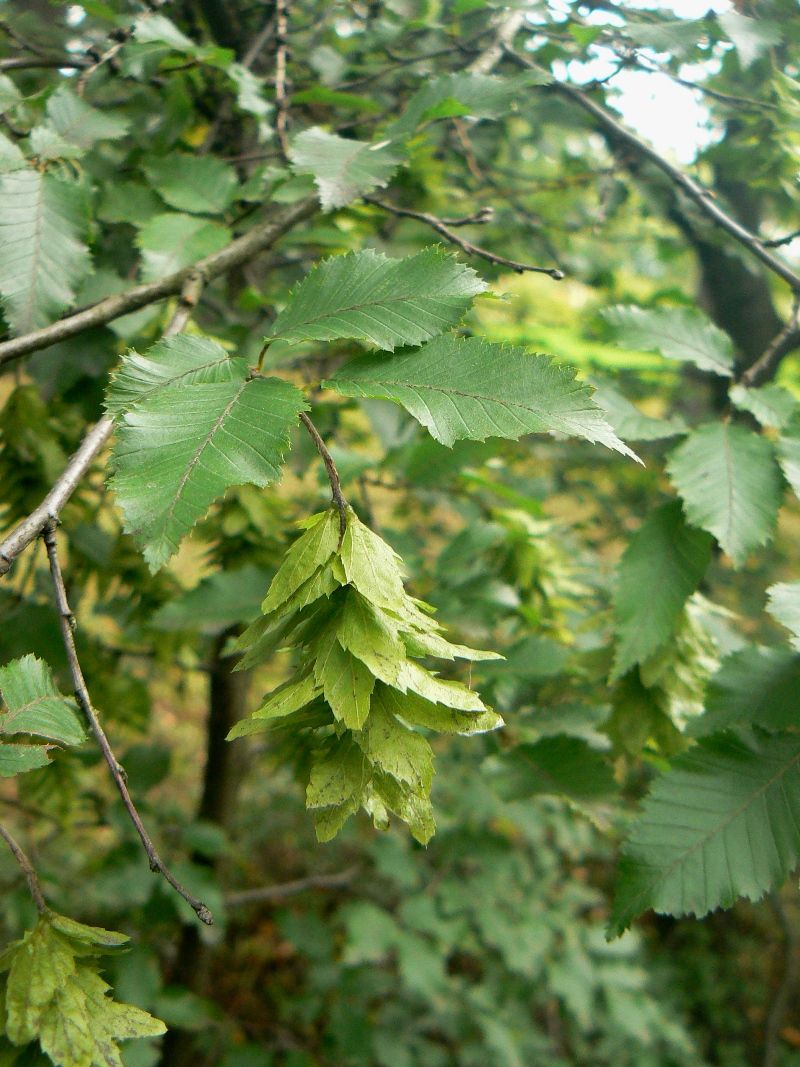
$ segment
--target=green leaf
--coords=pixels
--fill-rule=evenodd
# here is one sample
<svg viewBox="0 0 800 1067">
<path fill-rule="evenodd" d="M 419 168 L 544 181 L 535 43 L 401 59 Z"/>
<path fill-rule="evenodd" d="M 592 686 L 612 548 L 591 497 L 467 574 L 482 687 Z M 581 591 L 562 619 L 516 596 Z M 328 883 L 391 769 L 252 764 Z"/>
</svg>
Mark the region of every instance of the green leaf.
<svg viewBox="0 0 800 1067">
<path fill-rule="evenodd" d="M 579 801 L 589 801 L 612 795 L 615 790 L 612 768 L 603 756 L 580 738 L 566 736 L 552 736 L 531 744 L 521 744 L 501 756 L 493 757 L 487 766 L 490 782 L 504 801 L 514 801 L 541 794 L 554 794 L 565 795 Z"/>
<path fill-rule="evenodd" d="M 262 488 L 279 476 L 284 453 L 289 444 L 289 430 L 306 405 L 302 393 L 286 382 L 268 377 L 187 386 L 179 385 L 163 388 L 121 417 L 114 452 L 115 473 L 110 483 L 125 515 L 125 529 L 138 539 L 154 572 L 176 552 L 181 539 L 206 512 L 211 503 L 232 486 L 252 483 Z"/>
<path fill-rule="evenodd" d="M 150 625 L 158 631 L 194 631 L 204 634 L 218 634 L 239 623 L 249 622 L 259 614 L 263 588 L 269 577 L 269 571 L 250 565 L 246 565 L 235 570 L 219 571 L 202 580 L 199 585 L 161 607 L 151 619 Z"/>
<path fill-rule="evenodd" d="M 162 389 L 180 382 L 183 386 L 244 380 L 249 372 L 245 360 L 233 358 L 218 344 L 207 338 L 180 334 L 159 341 L 142 354 L 132 350 L 126 354 L 119 369 L 113 374 L 106 399 L 106 412 L 114 417 Z"/>
<path fill-rule="evenodd" d="M 530 354 L 523 349 L 496 345 L 478 338 L 462 339 L 446 335 L 415 351 L 401 353 L 389 359 L 375 354 L 366 355 L 347 364 L 323 385 L 349 396 L 387 399 L 402 405 L 442 443 L 450 446 L 459 439 L 483 440 L 489 437 L 517 438 L 535 432 L 561 433 L 601 443 L 633 458 L 638 458 L 615 434 L 591 398 L 591 388 L 576 380 L 574 369 L 555 365 L 549 357 Z"/>
<path fill-rule="evenodd" d="M 700 369 L 727 377 L 733 376 L 734 353 L 731 339 L 699 310 L 685 308 L 662 308 L 646 310 L 638 307 L 619 306 L 605 310 L 602 315 L 613 329 L 615 340 L 625 348 L 659 352 L 664 358 L 692 363 Z"/>
<path fill-rule="evenodd" d="M 782 481 L 772 445 L 768 440 L 742 426 L 722 422 L 705 425 L 692 432 L 672 454 L 668 464 L 670 480 L 684 501 L 686 516 L 689 522 L 712 533 L 736 565 L 742 564 L 750 552 L 771 539 L 782 495 Z"/>
<path fill-rule="evenodd" d="M 335 717 L 351 730 L 361 730 L 370 714 L 370 699 L 375 683 L 375 677 L 364 663 L 348 652 L 335 640 L 331 640 L 326 648 L 324 658 L 318 657 L 315 666 L 315 677 L 322 683 L 324 695 Z"/>
<path fill-rule="evenodd" d="M 321 207 L 327 211 L 342 207 L 375 188 L 385 186 L 404 157 L 389 146 L 389 141 L 372 144 L 328 133 L 316 126 L 297 134 L 292 143 L 289 153 L 295 173 L 312 175 L 319 191 Z"/>
<path fill-rule="evenodd" d="M 632 536 L 617 568 L 617 585 L 614 599 L 616 646 L 612 680 L 619 678 L 633 666 L 642 662 L 670 640 L 687 599 L 697 588 L 710 562 L 712 539 L 704 532 L 688 527 L 684 520 L 680 502 L 674 501 L 656 509 Z"/>
<path fill-rule="evenodd" d="M 763 426 L 782 429 L 788 426 L 798 408 L 798 402 L 788 390 L 771 382 L 760 388 L 750 389 L 738 384 L 733 386 L 729 393 L 731 400 L 738 408 L 750 412 Z"/>
<path fill-rule="evenodd" d="M 197 261 L 220 250 L 231 241 L 231 234 L 228 229 L 208 220 L 187 215 L 166 213 L 148 219 L 140 229 L 136 241 L 142 252 L 142 280 L 154 281 L 191 265 Z"/>
<path fill-rule="evenodd" d="M 385 690 L 382 686 L 374 698 L 370 716 L 364 731 L 355 735 L 356 741 L 372 765 L 398 782 L 407 786 L 414 792 L 425 797 L 430 790 L 433 776 L 433 751 L 425 738 L 402 725 L 387 708 L 382 699 Z"/>
<path fill-rule="evenodd" d="M 610 425 L 620 438 L 625 441 L 650 441 L 661 440 L 686 433 L 687 429 L 685 422 L 678 416 L 667 420 L 652 417 L 644 414 L 621 394 L 607 384 L 596 385 L 592 399 L 603 410 Z"/>
<path fill-rule="evenodd" d="M 436 248 L 429 248 L 402 260 L 391 259 L 371 250 L 333 257 L 322 262 L 293 290 L 289 303 L 276 319 L 268 336 L 289 341 L 351 339 L 364 340 L 391 352 L 397 345 L 419 345 L 459 322 L 475 295 L 484 291 L 486 286 L 473 270 Z"/>
<path fill-rule="evenodd" d="M 478 694 L 459 681 L 442 679 L 432 673 L 413 660 L 406 660 L 400 664 L 396 685 L 403 692 L 410 691 L 433 703 L 438 703 L 457 710 L 468 712 L 481 712 L 487 710 Z"/>
<path fill-rule="evenodd" d="M 82 197 L 77 187 L 50 174 L 43 174 L 31 168 L 3 175 L 0 179 L 0 292 L 5 316 L 15 333 L 24 333 L 48 324 L 74 302 L 76 286 L 90 266 L 88 250 L 80 239 L 85 229 L 85 221 L 82 215 Z"/>
<path fill-rule="evenodd" d="M 420 726 L 440 732 L 467 735 L 492 731 L 504 725 L 502 717 L 490 709 L 474 712 L 462 711 L 426 700 L 412 692 L 401 693 L 394 689 L 386 687 L 381 690 L 381 700 L 386 709 L 398 718 L 415 726 Z"/>
<path fill-rule="evenodd" d="M 779 464 L 786 480 L 797 497 L 800 498 L 800 420 L 795 418 L 787 428 L 788 432 L 784 435 L 780 436 L 777 443 L 777 449 Z"/>
<path fill-rule="evenodd" d="M 47 747 L 21 744 L 6 744 L 0 741 L 0 777 L 10 777 L 46 766 L 49 762 Z"/>
<path fill-rule="evenodd" d="M 362 662 L 379 679 L 390 685 L 397 685 L 400 668 L 405 664 L 405 649 L 396 632 L 390 626 L 385 615 L 357 592 L 349 592 L 337 632 L 337 638 L 342 647 Z"/>
<path fill-rule="evenodd" d="M 395 551 L 381 538 L 360 521 L 351 508 L 347 516 L 347 524 L 340 550 L 340 557 L 347 581 L 365 598 L 377 607 L 393 611 L 401 611 L 406 594 L 403 587 L 402 561 Z"/>
<path fill-rule="evenodd" d="M 800 692 L 800 656 L 782 649 L 746 647 L 726 657 L 708 687 L 705 704 L 705 714 L 690 724 L 689 731 L 693 736 L 706 736 L 732 727 L 755 726 L 772 731 L 779 731 L 793 727 L 800 727 L 800 704 L 797 697 Z"/>
<path fill-rule="evenodd" d="M 87 104 L 62 82 L 49 97 L 46 107 L 46 113 L 50 123 L 59 136 L 66 141 L 83 149 L 90 149 L 97 141 L 123 138 L 128 130 L 128 120 L 119 115 L 99 110 Z"/>
<path fill-rule="evenodd" d="M 800 581 L 791 583 L 779 583 L 772 586 L 767 590 L 769 601 L 768 610 L 772 616 L 793 634 L 792 645 L 800 652 Z"/>
<path fill-rule="evenodd" d="M 315 680 L 314 675 L 310 673 L 297 680 L 292 680 L 272 692 L 258 710 L 252 713 L 251 717 L 237 723 L 230 731 L 227 736 L 228 741 L 264 729 L 273 721 L 293 714 L 310 703 L 320 694 L 322 687 Z"/>
<path fill-rule="evenodd" d="M 390 125 L 386 132 L 387 137 L 397 140 L 410 138 L 422 123 L 452 116 L 472 115 L 477 117 L 496 119 L 509 112 L 524 96 L 524 90 L 531 86 L 545 84 L 552 80 L 545 72 L 529 71 L 513 77 L 503 77 L 462 72 L 427 79 L 411 98 L 400 118 Z"/>
<path fill-rule="evenodd" d="M 171 208 L 195 214 L 220 214 L 233 202 L 238 183 L 234 170 L 222 161 L 210 155 L 190 155 L 179 153 L 170 153 L 167 157 L 150 159 L 144 167 L 149 182 Z"/>
<path fill-rule="evenodd" d="M 756 900 L 787 877 L 800 858 L 800 735 L 772 735 L 745 740 L 725 734 L 708 738 L 676 760 L 668 772 L 656 780 L 625 845 L 620 864 L 616 897 L 609 925 L 611 935 L 623 932 L 635 917 L 647 909 L 676 916 L 693 914 L 699 917 L 718 907 L 728 907 L 739 897 Z"/>
<path fill-rule="evenodd" d="M 261 607 L 264 615 L 274 611 L 287 601 L 329 560 L 336 550 L 339 538 L 339 514 L 337 509 L 330 508 L 313 516 L 305 522 L 306 530 L 290 547 L 272 581 Z"/>
<path fill-rule="evenodd" d="M 57 691 L 49 665 L 31 655 L 27 655 L 0 668 L 0 694 L 7 710 L 0 715 L 0 735 L 28 734 L 68 745 L 79 745 L 86 737 L 76 714 L 74 701 L 68 700 Z"/>
<path fill-rule="evenodd" d="M 723 30 L 735 47 L 741 66 L 746 69 L 773 46 L 780 44 L 783 39 L 783 34 L 779 23 L 765 18 L 752 18 L 742 14 L 736 10 L 728 10 L 717 16 Z"/>
</svg>

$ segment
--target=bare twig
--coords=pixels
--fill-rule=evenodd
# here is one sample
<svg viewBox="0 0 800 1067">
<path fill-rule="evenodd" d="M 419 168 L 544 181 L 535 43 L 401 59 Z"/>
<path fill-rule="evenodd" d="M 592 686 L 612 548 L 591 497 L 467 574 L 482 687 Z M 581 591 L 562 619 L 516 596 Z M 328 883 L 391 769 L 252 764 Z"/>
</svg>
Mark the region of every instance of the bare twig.
<svg viewBox="0 0 800 1067">
<path fill-rule="evenodd" d="M 267 221 L 234 240 L 218 252 L 206 257 L 187 267 L 155 282 L 136 286 L 122 293 L 109 297 L 52 324 L 16 338 L 0 343 L 0 365 L 67 339 L 89 328 L 103 325 L 128 313 L 180 292 L 187 279 L 199 273 L 206 282 L 223 274 L 251 259 L 261 252 L 271 247 L 287 232 L 300 222 L 311 216 L 318 208 L 317 197 L 309 197 L 287 207 L 284 211 L 272 213 Z"/>
<path fill-rule="evenodd" d="M 117 27 L 108 36 L 109 45 L 103 52 L 94 46 L 86 52 L 86 61 L 82 64 L 86 68 L 76 81 L 75 90 L 78 95 L 83 95 L 89 79 L 101 66 L 113 60 L 116 55 L 133 36 L 135 28 L 135 23 L 125 27 Z M 160 7 L 164 6 L 167 0 L 149 0 L 148 9 L 139 14 L 137 21 L 145 20 L 156 13 Z"/>
<path fill-rule="evenodd" d="M 798 328 L 798 321 L 800 317 L 800 292 L 796 292 L 792 314 L 784 326 L 774 338 L 762 354 L 741 376 L 741 384 L 751 388 L 759 386 L 773 377 L 782 359 L 791 351 L 800 345 L 800 332 Z"/>
<path fill-rule="evenodd" d="M 452 231 L 451 226 L 446 224 L 444 220 L 432 214 L 401 208 L 372 196 L 364 196 L 365 201 L 395 216 L 413 219 L 429 226 L 451 243 L 461 249 L 465 254 L 477 256 L 491 263 L 508 268 L 518 273 L 532 272 L 544 274 L 556 280 L 563 280 L 565 275 L 562 270 L 552 267 L 545 267 L 513 260 L 496 254 L 463 238 Z"/>
<path fill-rule="evenodd" d="M 88 66 L 89 61 L 82 58 L 73 56 L 53 57 L 11 57 L 0 60 L 0 71 L 31 69 L 82 69 Z"/>
<path fill-rule="evenodd" d="M 32 542 L 38 537 L 49 521 L 58 519 L 61 511 L 110 437 L 113 429 L 113 420 L 104 416 L 85 436 L 81 444 L 40 505 L 9 534 L 0 545 L 0 576 L 7 573 L 14 559 Z M 164 333 L 165 338 L 182 330 L 198 300 L 203 282 L 202 275 L 196 272 L 191 274 L 184 280 L 178 307 Z"/>
<path fill-rule="evenodd" d="M 288 0 L 275 0 L 275 32 L 276 46 L 275 69 L 275 104 L 276 108 L 275 125 L 276 137 L 284 160 L 289 158 L 288 127 L 287 63 L 289 49 L 288 38 Z"/>
<path fill-rule="evenodd" d="M 258 903 L 270 903 L 314 889 L 332 889 L 347 886 L 353 881 L 359 872 L 358 868 L 354 867 L 340 872 L 310 876 L 285 883 L 270 885 L 236 892 L 226 895 L 225 903 L 228 908 Z"/>
<path fill-rule="evenodd" d="M 32 900 L 40 914 L 46 914 L 49 910 L 46 902 L 35 870 L 31 861 L 6 828 L 0 825 L 0 836 L 9 848 L 26 879 Z"/>
<path fill-rule="evenodd" d="M 262 29 L 256 36 L 247 49 L 242 59 L 242 65 L 250 69 L 274 30 L 274 19 L 271 14 Z"/>
<path fill-rule="evenodd" d="M 330 484 L 332 499 L 339 512 L 340 542 L 344 536 L 346 529 L 348 504 L 342 492 L 340 478 L 333 459 L 323 440 L 312 421 L 305 412 L 301 412 L 299 417 L 312 439 L 324 463 Z"/>
<path fill-rule="evenodd" d="M 781 247 L 790 243 L 800 236 L 800 229 L 797 229 L 782 237 L 768 240 L 762 240 L 763 247 L 772 248 Z"/>
<path fill-rule="evenodd" d="M 151 871 L 160 874 L 190 906 L 202 922 L 208 925 L 213 924 L 213 916 L 205 904 L 190 893 L 175 877 L 161 859 L 146 829 L 128 790 L 125 772 L 116 757 L 93 707 L 78 657 L 74 637 L 76 622 L 69 605 L 57 551 L 56 536 L 57 521 L 51 520 L 44 529 L 44 537 L 55 594 L 61 632 L 76 700 L 98 745 L 132 823 L 136 830 L 148 859 Z"/>
<path fill-rule="evenodd" d="M 785 263 L 770 252 L 762 240 L 743 226 L 718 206 L 712 194 L 691 177 L 670 163 L 648 144 L 616 120 L 611 114 L 576 87 L 560 82 L 549 83 L 549 88 L 577 104 L 595 118 L 599 125 L 616 139 L 630 147 L 640 156 L 646 159 L 658 168 L 696 204 L 705 216 L 746 248 L 772 271 L 789 285 L 794 292 L 800 292 L 800 276 Z M 537 69 L 535 63 L 507 47 L 506 52 L 518 65 L 528 69 Z"/>
</svg>

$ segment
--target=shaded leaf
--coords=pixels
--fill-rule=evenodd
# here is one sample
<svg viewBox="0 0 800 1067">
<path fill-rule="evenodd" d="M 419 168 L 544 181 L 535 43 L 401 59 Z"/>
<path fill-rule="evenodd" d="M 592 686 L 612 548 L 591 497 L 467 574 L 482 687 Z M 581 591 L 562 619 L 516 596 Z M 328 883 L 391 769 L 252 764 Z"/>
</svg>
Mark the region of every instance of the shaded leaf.
<svg viewBox="0 0 800 1067">
<path fill-rule="evenodd" d="M 303 131 L 294 138 L 289 153 L 295 172 L 313 175 L 320 197 L 320 203 L 325 211 L 343 207 L 365 193 L 387 184 L 403 158 L 397 151 L 392 150 L 388 142 L 372 144 L 328 133 L 316 126 Z"/>
<path fill-rule="evenodd" d="M 669 308 L 647 309 L 631 306 L 618 306 L 604 311 L 603 316 L 612 328 L 617 342 L 627 348 L 658 352 L 666 358 L 692 363 L 699 368 L 726 377 L 732 377 L 734 356 L 732 343 L 727 334 L 717 327 L 700 311 L 687 308 Z"/>
<path fill-rule="evenodd" d="M 145 173 L 152 186 L 171 207 L 195 214 L 218 214 L 224 211 L 233 201 L 238 183 L 233 169 L 227 164 L 211 155 L 190 155 L 179 153 L 172 153 L 162 158 L 152 158 L 145 165 Z"/>
<path fill-rule="evenodd" d="M 767 590 L 769 601 L 768 610 L 772 616 L 793 634 L 792 645 L 800 652 L 800 581 L 791 583 L 779 583 L 772 586 Z"/>
<path fill-rule="evenodd" d="M 726 657 L 708 687 L 705 704 L 705 714 L 691 723 L 689 732 L 695 736 L 705 736 L 733 727 L 754 726 L 773 731 L 800 726 L 800 656 L 782 649 L 746 647 Z"/>
<path fill-rule="evenodd" d="M 535 743 L 521 744 L 501 756 L 493 757 L 487 766 L 490 783 L 505 801 L 514 801 L 541 794 L 565 795 L 580 801 L 594 800 L 614 794 L 615 786 L 611 767 L 602 754 L 589 746 L 583 739 L 561 735 L 543 738 Z"/>
</svg>

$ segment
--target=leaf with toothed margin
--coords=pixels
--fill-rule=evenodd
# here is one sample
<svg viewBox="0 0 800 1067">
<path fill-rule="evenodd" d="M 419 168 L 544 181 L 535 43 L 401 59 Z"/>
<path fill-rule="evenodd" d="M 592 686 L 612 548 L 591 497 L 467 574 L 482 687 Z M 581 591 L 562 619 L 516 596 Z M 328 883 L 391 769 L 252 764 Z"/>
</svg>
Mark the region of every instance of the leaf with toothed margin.
<svg viewBox="0 0 800 1067">
<path fill-rule="evenodd" d="M 369 191 L 386 185 L 404 158 L 388 141 L 372 144 L 332 134 L 314 126 L 303 131 L 293 139 L 289 154 L 295 173 L 312 174 L 319 191 L 321 207 L 326 211 L 342 207 Z"/>
<path fill-rule="evenodd" d="M 476 272 L 435 246 L 403 259 L 390 259 L 372 249 L 325 259 L 307 275 L 292 292 L 289 302 L 273 324 L 269 337 L 288 341 L 350 339 L 368 341 L 377 348 L 391 351 L 399 345 L 418 345 L 435 337 L 459 322 L 475 296 L 488 288 Z"/>
<path fill-rule="evenodd" d="M 124 514 L 126 531 L 132 533 L 141 545 L 152 570 L 156 571 L 176 552 L 183 537 L 229 487 L 252 483 L 262 488 L 279 477 L 285 451 L 289 445 L 289 432 L 300 412 L 306 409 L 305 398 L 295 387 L 276 378 L 254 378 L 163 388 L 121 416 L 114 453 L 115 472 L 110 483 Z"/>
<path fill-rule="evenodd" d="M 593 400 L 591 387 L 576 379 L 573 369 L 555 364 L 548 356 L 529 354 L 525 349 L 494 344 L 478 338 L 464 339 L 445 335 L 414 351 L 399 353 L 389 358 L 370 353 L 347 364 L 323 385 L 348 396 L 385 399 L 404 406 L 440 442 L 451 447 L 456 440 L 484 440 L 491 437 L 516 439 L 529 433 L 548 432 L 575 436 L 604 445 L 635 459 L 639 459 L 615 434 L 598 405 Z"/>
</svg>

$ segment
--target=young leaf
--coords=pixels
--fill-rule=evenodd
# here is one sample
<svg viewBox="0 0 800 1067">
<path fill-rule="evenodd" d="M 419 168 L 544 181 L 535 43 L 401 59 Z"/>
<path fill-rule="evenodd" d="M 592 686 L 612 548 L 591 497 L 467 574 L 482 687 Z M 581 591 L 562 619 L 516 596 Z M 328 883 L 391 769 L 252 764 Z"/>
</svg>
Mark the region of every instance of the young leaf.
<svg viewBox="0 0 800 1067">
<path fill-rule="evenodd" d="M 683 500 L 687 521 L 712 533 L 737 566 L 742 564 L 753 549 L 768 542 L 771 538 L 782 496 L 782 481 L 772 445 L 768 440 L 738 424 L 712 423 L 693 431 L 672 454 L 668 464 L 669 477 Z"/>
<path fill-rule="evenodd" d="M 312 517 L 306 524 L 306 532 L 292 544 L 272 581 L 262 605 L 262 613 L 267 614 L 277 609 L 293 596 L 330 558 L 336 550 L 339 538 L 339 525 L 338 514 L 333 508 Z"/>
<path fill-rule="evenodd" d="M 402 155 L 390 148 L 387 142 L 372 144 L 328 133 L 317 127 L 312 127 L 294 137 L 289 154 L 296 173 L 312 175 L 319 191 L 321 206 L 327 211 L 344 206 L 370 190 L 385 186 L 403 159 Z"/>
<path fill-rule="evenodd" d="M 194 214 L 220 214 L 231 204 L 238 184 L 234 170 L 224 162 L 210 155 L 190 155 L 172 152 L 167 156 L 151 159 L 145 166 L 145 173 L 152 186 L 172 208 Z"/>
<path fill-rule="evenodd" d="M 800 735 L 792 734 L 754 737 L 745 741 L 735 735 L 721 734 L 706 739 L 674 762 L 669 771 L 656 780 L 625 845 L 619 869 L 616 898 L 609 925 L 611 935 L 621 934 L 646 908 L 676 916 L 691 914 L 701 917 L 717 907 L 730 906 L 740 895 L 755 901 L 789 874 L 800 858 Z"/>
<path fill-rule="evenodd" d="M 614 331 L 615 340 L 623 347 L 648 351 L 658 351 L 664 358 L 692 363 L 700 369 L 727 377 L 733 376 L 733 347 L 730 338 L 700 311 L 687 308 L 668 308 L 648 309 L 621 306 L 607 309 L 602 315 Z"/>
<path fill-rule="evenodd" d="M 680 502 L 674 501 L 655 510 L 631 538 L 617 568 L 617 586 L 614 600 L 616 645 L 612 681 L 620 677 L 635 665 L 641 663 L 669 640 L 687 599 L 695 591 L 707 568 L 711 555 L 712 538 L 705 532 L 686 526 Z"/>
<path fill-rule="evenodd" d="M 368 341 L 380 349 L 391 351 L 398 345 L 419 345 L 459 322 L 474 297 L 486 289 L 486 285 L 473 270 L 436 248 L 430 248 L 401 260 L 391 259 L 371 250 L 329 258 L 316 266 L 293 291 L 289 302 L 273 324 L 269 337 L 291 341 L 310 340 L 358 339 Z"/>
<path fill-rule="evenodd" d="M 603 756 L 580 738 L 566 736 L 545 737 L 535 743 L 521 744 L 501 756 L 494 757 L 487 768 L 491 784 L 505 801 L 514 801 L 541 794 L 565 795 L 579 801 L 589 801 L 612 795 L 615 789 L 611 766 Z"/>
<path fill-rule="evenodd" d="M 405 407 L 438 441 L 450 446 L 458 439 L 483 440 L 489 437 L 518 438 L 528 433 L 543 432 L 561 433 L 603 444 L 633 458 L 638 458 L 613 432 L 599 407 L 591 399 L 591 388 L 576 380 L 574 369 L 557 365 L 547 356 L 529 354 L 526 350 L 494 344 L 478 338 L 463 339 L 445 335 L 413 352 L 403 352 L 389 359 L 375 354 L 365 355 L 347 364 L 323 385 L 348 396 L 388 399 Z"/>
<path fill-rule="evenodd" d="M 115 472 L 110 482 L 125 516 L 125 529 L 138 539 L 154 572 L 176 552 L 181 539 L 229 487 L 250 483 L 263 487 L 278 478 L 285 451 L 289 444 L 289 430 L 306 405 L 302 393 L 286 382 L 271 378 L 251 378 L 188 386 L 180 384 L 161 389 L 121 417 L 114 454 Z"/>
<path fill-rule="evenodd" d="M 162 340 L 151 346 L 143 355 L 131 350 L 126 354 L 119 369 L 113 374 L 106 399 L 106 412 L 114 417 L 162 389 L 180 382 L 183 386 L 244 380 L 249 372 L 245 360 L 231 357 L 221 346 L 208 338 L 179 334 Z"/>
<path fill-rule="evenodd" d="M 793 634 L 791 642 L 794 648 L 800 651 L 800 581 L 792 583 L 779 583 L 772 586 L 767 590 L 769 601 L 768 610 L 774 618 Z"/>
<path fill-rule="evenodd" d="M 44 174 L 32 169 L 20 169 L 0 177 L 0 292 L 5 316 L 15 333 L 23 333 L 48 324 L 75 301 L 75 288 L 90 267 L 89 253 L 81 238 L 85 229 L 80 192 L 77 187 L 50 174 Z"/>
</svg>

